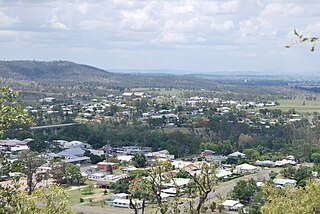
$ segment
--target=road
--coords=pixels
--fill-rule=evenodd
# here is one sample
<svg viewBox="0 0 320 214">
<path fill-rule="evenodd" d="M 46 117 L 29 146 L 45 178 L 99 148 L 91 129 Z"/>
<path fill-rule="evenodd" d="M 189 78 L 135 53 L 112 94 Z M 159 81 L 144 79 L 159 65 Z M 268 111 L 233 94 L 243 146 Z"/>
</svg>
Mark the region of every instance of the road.
<svg viewBox="0 0 320 214">
<path fill-rule="evenodd" d="M 259 172 L 255 174 L 248 175 L 220 184 L 215 190 L 215 191 L 210 193 L 208 199 L 208 201 L 212 201 L 218 198 L 216 197 L 218 196 L 226 196 L 234 187 L 239 180 L 248 180 L 252 178 L 257 181 L 268 180 L 269 178 L 269 174 L 272 170 L 273 171 L 279 172 L 281 170 L 274 168 L 276 169 L 269 170 L 271 169 L 263 169 Z"/>
</svg>

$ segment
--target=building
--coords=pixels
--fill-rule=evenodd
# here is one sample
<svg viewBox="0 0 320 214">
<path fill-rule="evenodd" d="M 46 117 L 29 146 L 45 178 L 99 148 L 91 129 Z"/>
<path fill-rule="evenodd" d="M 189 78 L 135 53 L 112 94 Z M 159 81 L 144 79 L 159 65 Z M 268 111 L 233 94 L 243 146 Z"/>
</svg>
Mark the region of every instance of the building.
<svg viewBox="0 0 320 214">
<path fill-rule="evenodd" d="M 133 154 L 139 152 L 143 153 L 147 153 L 152 152 L 152 148 L 151 147 L 135 146 L 125 146 L 127 147 L 122 147 L 122 150 L 124 154 Z"/>
<path fill-rule="evenodd" d="M 125 199 L 117 198 L 118 199 L 114 199 L 111 203 L 112 203 L 112 206 L 117 207 L 126 208 L 130 208 L 130 201 L 129 199 Z M 136 206 L 138 209 L 142 208 L 142 206 L 143 202 L 139 200 L 133 200 L 133 202 Z"/>
<path fill-rule="evenodd" d="M 277 185 L 283 186 L 290 185 L 295 186 L 297 182 L 297 181 L 293 179 L 287 179 L 275 178 L 273 181 L 274 184 Z"/>
<path fill-rule="evenodd" d="M 69 148 L 71 149 L 66 149 L 56 154 L 58 155 L 58 156 L 66 158 L 75 157 L 83 157 L 85 152 L 83 149 L 79 148 Z"/>
<path fill-rule="evenodd" d="M 93 180 L 97 180 L 101 179 L 106 175 L 103 173 L 94 173 L 90 175 L 89 174 L 88 179 Z"/>
<path fill-rule="evenodd" d="M 228 155 L 228 157 L 237 158 L 245 158 L 245 154 L 238 151 L 233 153 L 232 153 Z"/>
<path fill-rule="evenodd" d="M 235 167 L 237 168 L 233 171 L 236 173 L 241 174 L 250 174 L 255 173 L 259 171 L 258 167 L 248 164 L 242 164 Z"/>
<path fill-rule="evenodd" d="M 128 176 L 125 174 L 121 174 L 123 175 L 116 175 L 118 176 L 112 175 L 106 175 L 104 178 L 100 179 L 97 180 L 96 185 L 101 188 L 109 188 L 111 184 L 118 181 L 118 180 L 126 178 Z"/>
<path fill-rule="evenodd" d="M 129 194 L 125 193 L 120 193 L 116 194 L 113 194 L 112 197 L 113 201 L 115 199 L 128 199 Z"/>
<path fill-rule="evenodd" d="M 226 210 L 234 211 L 238 210 L 244 206 L 244 205 L 239 202 L 240 201 L 232 200 L 228 200 L 224 201 L 221 205 L 223 205 Z"/>
<path fill-rule="evenodd" d="M 120 165 L 119 163 L 104 162 L 101 162 L 97 163 L 98 168 L 99 166 L 100 171 L 106 171 L 108 168 L 110 164 L 113 170 L 115 169 L 118 169 Z"/>
</svg>

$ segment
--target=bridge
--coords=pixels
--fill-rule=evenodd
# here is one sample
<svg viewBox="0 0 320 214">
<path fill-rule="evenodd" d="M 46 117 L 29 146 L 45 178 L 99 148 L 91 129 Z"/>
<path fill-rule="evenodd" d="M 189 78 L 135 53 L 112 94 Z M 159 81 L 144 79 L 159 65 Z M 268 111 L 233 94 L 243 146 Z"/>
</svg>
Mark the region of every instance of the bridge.
<svg viewBox="0 0 320 214">
<path fill-rule="evenodd" d="M 30 129 L 33 135 L 35 134 L 33 133 L 37 130 L 43 130 L 44 134 L 46 134 L 46 130 L 49 129 L 53 129 L 55 130 L 55 134 L 57 134 L 57 129 L 59 128 L 71 126 L 78 125 L 78 123 L 67 123 L 65 124 L 60 124 L 50 125 L 40 126 L 36 126 L 30 127 Z"/>
</svg>

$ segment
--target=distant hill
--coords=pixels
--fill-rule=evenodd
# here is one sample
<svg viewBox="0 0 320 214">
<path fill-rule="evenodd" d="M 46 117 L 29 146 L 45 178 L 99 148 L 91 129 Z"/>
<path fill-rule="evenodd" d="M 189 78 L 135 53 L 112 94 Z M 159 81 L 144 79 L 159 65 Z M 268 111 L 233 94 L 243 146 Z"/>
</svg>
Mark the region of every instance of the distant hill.
<svg viewBox="0 0 320 214">
<path fill-rule="evenodd" d="M 0 61 L 0 71 L 1 77 L 8 78 L 15 78 L 35 81 L 38 80 L 42 80 L 48 78 L 53 78 L 56 80 L 60 79 L 64 80 L 72 78 L 73 79 L 77 79 L 89 76 L 102 76 L 106 77 L 110 76 L 110 73 L 104 70 L 96 68 L 92 66 L 77 64 L 72 62 L 66 61 L 53 61 L 49 62 L 41 61 Z"/>
<path fill-rule="evenodd" d="M 65 61 L 53 61 L 49 62 L 41 61 L 0 61 L 0 81 L 1 85 L 5 84 L 22 91 L 34 92 L 43 91 L 49 93 L 67 92 L 78 93 L 82 91 L 93 93 L 105 91 L 111 88 L 123 90 L 124 88 L 141 87 L 156 87 L 205 88 L 216 89 L 217 85 L 214 81 L 195 77 L 191 75 L 184 75 L 156 74 L 135 74 L 113 73 L 91 66 Z"/>
</svg>

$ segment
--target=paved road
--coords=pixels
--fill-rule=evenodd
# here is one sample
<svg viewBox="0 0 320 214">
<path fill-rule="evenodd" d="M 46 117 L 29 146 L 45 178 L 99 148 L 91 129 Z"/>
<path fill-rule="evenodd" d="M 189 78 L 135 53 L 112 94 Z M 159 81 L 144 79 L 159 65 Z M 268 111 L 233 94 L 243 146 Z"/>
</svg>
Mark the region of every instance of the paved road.
<svg viewBox="0 0 320 214">
<path fill-rule="evenodd" d="M 218 187 L 214 190 L 216 191 L 210 193 L 208 199 L 208 201 L 212 201 L 216 199 L 218 195 L 222 196 L 225 196 L 233 189 L 236 184 L 237 181 L 242 180 L 248 180 L 252 178 L 257 181 L 268 180 L 269 178 L 269 174 L 272 170 L 277 172 L 279 171 L 278 169 L 274 169 L 270 170 L 271 169 L 264 169 L 259 172 L 259 173 L 252 175 L 248 175 L 241 177 L 237 179 L 232 180 L 225 183 L 223 183 Z"/>
</svg>

